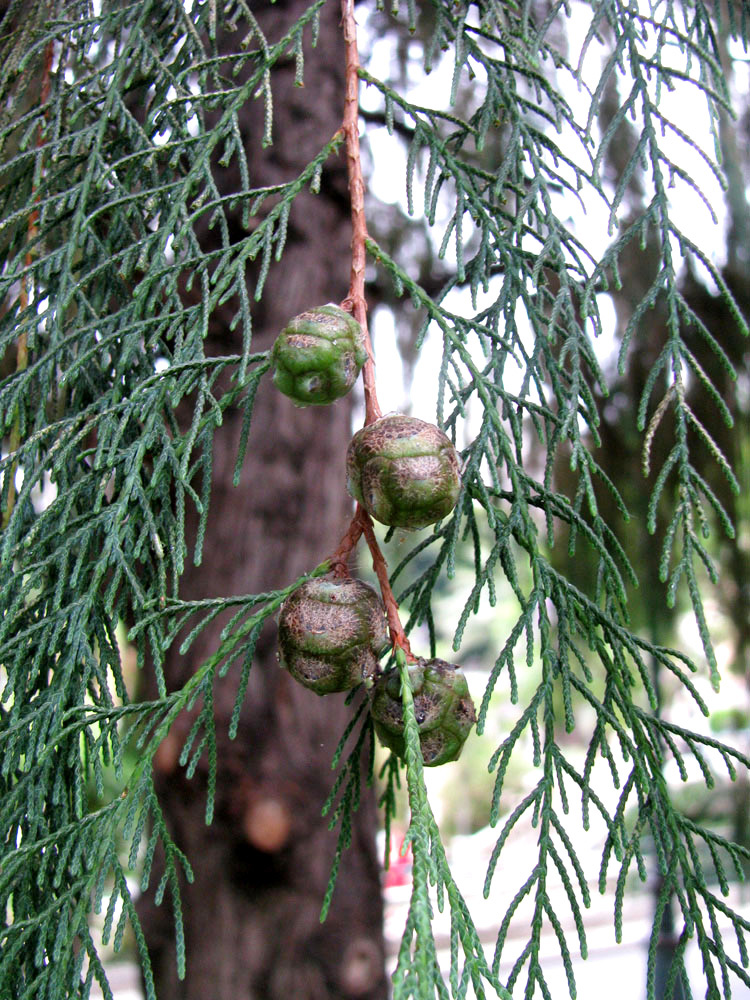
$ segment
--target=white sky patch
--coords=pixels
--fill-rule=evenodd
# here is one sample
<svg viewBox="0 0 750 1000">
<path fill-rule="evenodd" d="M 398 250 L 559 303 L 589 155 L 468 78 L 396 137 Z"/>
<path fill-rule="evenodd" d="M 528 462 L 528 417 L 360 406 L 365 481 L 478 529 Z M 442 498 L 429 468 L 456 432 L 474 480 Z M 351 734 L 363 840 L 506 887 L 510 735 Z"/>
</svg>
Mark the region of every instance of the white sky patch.
<svg viewBox="0 0 750 1000">
<path fill-rule="evenodd" d="M 672 90 L 657 83 L 652 72 L 648 92 L 661 113 L 685 136 L 689 136 L 698 148 L 693 148 L 673 128 L 658 129 L 657 139 L 661 147 L 705 195 L 715 216 L 714 220 L 709 209 L 688 181 L 678 176 L 671 177 L 663 164 L 669 201 L 669 215 L 679 229 L 721 266 L 724 258 L 724 233 L 727 222 L 727 210 L 721 186 L 705 157 L 715 161 L 717 154 L 711 128 L 711 118 L 706 97 L 694 83 L 678 82 Z M 582 235 L 595 256 L 599 257 L 612 237 L 604 228 L 604 245 L 590 244 L 592 236 L 601 235 L 601 218 L 607 218 L 602 206 L 600 219 L 593 225 L 592 213 L 573 207 L 571 218 L 578 234 Z M 566 21 L 571 53 L 579 52 L 591 21 L 591 10 L 586 4 L 576 3 L 571 6 L 571 17 Z M 582 78 L 590 89 L 594 89 L 600 77 L 604 60 L 611 51 L 610 45 L 593 42 L 581 66 Z M 583 87 L 576 90 L 572 85 L 564 92 L 580 123 L 586 122 L 590 98 Z M 662 48 L 661 59 L 666 66 L 686 73 L 686 55 L 674 44 Z M 617 84 L 621 100 L 629 96 L 634 81 L 630 72 L 617 72 Z M 654 195 L 650 161 L 646 171 L 640 175 L 647 201 Z M 639 134 L 643 126 L 641 103 L 637 100 L 634 114 L 626 119 Z M 737 75 L 744 78 L 743 92 L 747 92 L 747 66 Z M 652 30 L 646 40 L 653 50 L 656 46 L 656 39 Z M 699 72 L 698 61 L 694 59 L 691 71 L 694 80 Z M 594 207 L 595 201 L 589 196 L 586 207 Z M 627 213 L 627 202 L 620 211 L 620 217 Z"/>
<path fill-rule="evenodd" d="M 606 293 L 600 293 L 596 297 L 601 326 L 598 336 L 593 336 L 593 324 L 591 320 L 587 320 L 587 327 L 592 344 L 593 350 L 599 364 L 606 373 L 607 367 L 615 363 L 619 352 L 620 344 L 617 335 L 617 317 L 614 302 L 611 296 Z"/>
<path fill-rule="evenodd" d="M 406 396 L 403 373 L 403 363 L 398 346 L 394 315 L 388 308 L 378 308 L 373 313 L 370 324 L 375 359 L 378 399 L 381 409 L 385 413 L 394 411 L 403 412 Z M 412 415 L 423 416 L 411 407 Z"/>
<path fill-rule="evenodd" d="M 692 148 L 678 132 L 668 128 L 656 137 L 668 156 L 684 170 L 687 179 L 665 175 L 671 221 L 718 266 L 723 265 L 728 218 L 724 193 L 706 159 L 715 160 L 716 152 L 706 96 L 692 83 L 677 84 L 672 91 L 664 87 L 657 93 L 654 81 L 649 85 L 652 99 L 658 98 L 658 109 L 704 153 Z M 560 220 L 579 238 L 596 261 L 600 259 L 618 232 L 609 230 L 609 209 L 597 190 L 584 182 L 579 200 L 571 191 L 551 192 L 552 207 Z M 368 125 L 366 133 L 374 163 L 369 190 L 380 201 L 406 207 L 405 181 L 407 152 L 400 136 L 390 136 L 386 128 Z M 453 72 L 453 59 L 441 58 L 429 76 L 423 74 L 417 44 L 406 70 L 412 84 L 406 95 L 411 102 L 434 107 L 447 106 Z M 593 90 L 599 79 L 611 46 L 593 40 L 580 69 L 586 86 L 577 86 L 563 68 L 559 71 L 563 92 L 579 125 L 586 124 Z M 413 397 L 420 414 L 435 414 L 442 337 L 431 330 L 414 373 Z M 602 327 L 597 337 L 591 322 L 586 325 L 598 361 L 605 373 L 616 363 L 618 347 L 614 302 L 607 293 L 596 296 Z M 400 394 L 402 371 L 397 367 L 395 330 L 383 314 L 378 321 L 378 335 L 383 337 L 378 383 L 379 391 Z M 386 80 L 393 77 L 395 57 L 390 37 L 365 37 L 362 49 L 369 50 L 367 65 L 372 75 Z M 573 1 L 565 26 L 571 57 L 574 63 L 591 24 L 591 6 Z M 561 152 L 587 171 L 591 169 L 590 158 L 572 127 L 564 125 L 553 137 Z M 452 195 L 441 197 L 432 234 L 437 247 L 456 205 Z M 734 65 L 734 90 L 745 96 L 750 89 L 750 67 L 744 50 L 731 53 L 745 60 Z M 424 216 L 423 171 L 415 170 L 413 186 L 413 218 L 418 220 Z M 446 307 L 462 315 L 475 314 L 469 294 L 456 291 L 446 301 Z M 362 87 L 361 100 L 365 110 L 382 111 L 382 96 L 376 88 Z M 673 45 L 663 56 L 674 68 L 685 70 L 685 54 Z M 649 163 L 640 177 L 646 205 L 653 195 Z M 633 82 L 629 74 L 617 73 L 620 96 L 629 94 Z M 523 375 L 511 363 L 506 370 L 510 392 Z M 522 336 L 532 334 L 522 308 L 515 313 Z M 456 266 L 455 240 L 452 236 L 444 256 L 448 266 Z M 475 229 L 466 215 L 463 227 L 464 246 Z M 690 187 L 690 180 L 705 193 L 717 221 L 696 191 Z M 532 253 L 539 253 L 540 240 L 531 238 L 523 242 Z M 630 122 L 638 134 L 643 123 L 638 110 Z M 556 168 L 570 180 L 574 171 L 558 161 Z M 697 265 L 703 281 L 713 284 L 703 266 Z M 630 206 L 626 199 L 618 214 L 624 218 Z M 598 125 L 593 122 L 594 140 L 599 143 Z M 654 32 L 645 45 L 655 47 Z M 690 72 L 695 76 L 699 68 L 695 60 Z M 606 194 L 613 196 L 611 185 L 605 185 Z M 552 162 L 550 154 L 544 154 L 546 162 Z"/>
<path fill-rule="evenodd" d="M 186 127 L 189 134 L 194 137 L 198 135 L 200 131 L 200 121 L 197 115 L 193 113 L 186 119 Z"/>
<path fill-rule="evenodd" d="M 171 136 L 171 129 L 166 127 L 157 134 L 153 136 L 152 140 L 155 146 L 165 145 L 169 140 Z M 166 101 L 169 102 L 174 101 L 177 96 L 177 91 L 171 84 L 166 93 Z"/>
<path fill-rule="evenodd" d="M 383 204 L 402 204 L 405 198 L 404 181 L 406 165 L 406 151 L 402 143 L 394 136 L 389 135 L 386 128 L 368 126 L 366 134 L 373 162 L 373 169 L 368 181 L 369 193 Z"/>
</svg>

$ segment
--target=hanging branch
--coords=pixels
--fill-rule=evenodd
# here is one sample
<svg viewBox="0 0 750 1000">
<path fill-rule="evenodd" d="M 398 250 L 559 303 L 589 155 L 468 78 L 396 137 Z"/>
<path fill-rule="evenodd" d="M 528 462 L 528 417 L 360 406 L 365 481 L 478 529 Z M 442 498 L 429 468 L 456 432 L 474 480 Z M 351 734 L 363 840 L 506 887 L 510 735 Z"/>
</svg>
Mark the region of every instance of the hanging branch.
<svg viewBox="0 0 750 1000">
<path fill-rule="evenodd" d="M 378 579 L 387 617 L 392 644 L 395 649 L 402 648 L 405 654 L 408 662 L 415 662 L 415 658 L 412 653 L 409 641 L 402 626 L 398 612 L 398 605 L 390 585 L 387 566 L 374 533 L 372 521 L 368 513 L 358 504 L 355 518 L 359 518 L 364 536 L 370 550 L 373 566 Z"/>
<path fill-rule="evenodd" d="M 382 416 L 376 392 L 374 360 L 367 322 L 367 306 L 365 296 L 366 243 L 368 238 L 364 206 L 365 188 L 361 162 L 358 125 L 359 111 L 359 59 L 353 0 L 342 0 L 342 25 L 346 54 L 346 72 L 344 115 L 341 131 L 345 138 L 352 224 L 350 288 L 342 307 L 352 312 L 362 329 L 368 356 L 362 371 L 365 397 L 365 426 Z M 363 533 L 369 547 L 375 572 L 377 576 L 386 613 L 392 645 L 403 650 L 409 662 L 414 661 L 409 642 L 398 614 L 398 605 L 391 589 L 386 562 L 377 542 L 370 517 L 358 503 L 354 516 L 336 551 L 329 559 L 334 576 L 344 577 L 349 575 L 347 560 Z"/>
<path fill-rule="evenodd" d="M 367 308 L 365 292 L 366 242 L 368 238 L 364 206 L 364 196 L 365 188 L 361 163 L 358 126 L 359 112 L 359 60 L 356 24 L 354 17 L 354 0 L 342 0 L 342 24 L 346 55 L 344 116 L 341 130 L 345 138 L 349 190 L 350 194 L 352 226 L 351 255 L 351 272 L 349 292 L 341 306 L 353 314 L 363 330 L 368 357 L 363 369 L 363 378 L 366 410 L 365 425 L 377 420 L 382 414 L 378 401 L 375 384 L 375 368 L 367 321 Z"/>
</svg>

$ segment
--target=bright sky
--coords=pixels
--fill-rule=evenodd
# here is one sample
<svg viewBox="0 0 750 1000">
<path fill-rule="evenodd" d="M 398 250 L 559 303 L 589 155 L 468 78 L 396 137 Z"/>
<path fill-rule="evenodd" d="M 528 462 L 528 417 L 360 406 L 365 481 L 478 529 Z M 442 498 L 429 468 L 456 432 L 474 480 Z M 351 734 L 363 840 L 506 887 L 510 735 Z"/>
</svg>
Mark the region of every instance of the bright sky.
<svg viewBox="0 0 750 1000">
<path fill-rule="evenodd" d="M 371 318 L 377 366 L 388 376 L 378 378 L 378 392 L 384 411 L 408 407 L 413 414 L 429 420 L 435 419 L 440 351 L 440 337 L 429 335 L 416 368 L 413 388 L 405 387 L 394 317 L 388 309 L 380 308 Z M 690 178 L 707 194 L 717 220 L 686 182 L 677 177 L 672 188 L 671 214 L 678 227 L 716 262 L 722 264 L 727 216 L 722 189 L 705 160 L 681 140 L 668 134 L 665 139 L 675 160 L 684 166 Z M 400 138 L 389 135 L 385 127 L 366 126 L 366 135 L 375 168 L 368 182 L 372 196 L 384 202 L 406 207 L 406 151 Z M 714 148 L 706 102 L 693 85 L 659 93 L 659 109 L 712 157 Z M 596 257 L 600 256 L 610 241 L 608 212 L 601 201 L 584 193 L 585 207 L 568 195 L 558 210 Z M 415 42 L 410 101 L 436 107 L 447 107 L 453 69 L 451 58 L 446 57 L 427 78 L 422 71 L 418 46 Z M 361 48 L 369 54 L 367 66 L 372 74 L 387 80 L 392 74 L 392 40 L 386 36 L 372 37 L 360 16 Z M 616 354 L 615 309 L 608 295 L 599 295 L 598 300 L 604 330 L 594 344 L 601 365 L 608 366 Z M 573 2 L 567 26 L 571 57 L 579 50 L 590 23 L 591 9 L 587 3 Z M 582 67 L 582 79 L 591 88 L 595 87 L 608 48 L 592 42 Z M 588 114 L 590 95 L 570 80 L 566 95 L 578 121 L 584 123 Z M 750 89 L 750 69 L 746 56 L 735 64 L 735 90 L 746 98 Z M 467 314 L 474 313 L 468 289 L 454 292 L 445 303 L 454 312 Z M 580 146 L 570 130 L 555 137 L 561 149 L 579 162 L 585 162 Z M 364 109 L 382 111 L 381 95 L 373 88 L 363 88 L 361 97 Z M 445 200 L 435 228 L 438 243 L 451 210 Z M 421 216 L 419 182 L 415 179 L 415 217 Z M 678 67 L 684 66 L 684 55 L 674 49 L 672 62 Z M 529 327 L 520 309 L 516 316 L 521 330 Z M 622 77 L 621 94 L 630 90 L 631 79 Z M 409 301 L 404 299 L 404 309 L 412 309 Z M 485 301 L 494 298 L 492 288 Z"/>
</svg>

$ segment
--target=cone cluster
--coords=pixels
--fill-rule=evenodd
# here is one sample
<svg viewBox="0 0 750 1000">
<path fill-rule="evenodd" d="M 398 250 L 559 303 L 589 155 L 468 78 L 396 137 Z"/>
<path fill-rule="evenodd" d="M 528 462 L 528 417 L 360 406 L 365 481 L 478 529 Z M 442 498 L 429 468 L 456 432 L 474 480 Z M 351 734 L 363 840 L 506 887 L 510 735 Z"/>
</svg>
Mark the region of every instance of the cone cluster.
<svg viewBox="0 0 750 1000">
<path fill-rule="evenodd" d="M 397 667 L 382 674 L 378 660 L 389 651 L 390 641 L 384 605 L 376 591 L 362 581 L 330 575 L 309 580 L 296 589 L 282 605 L 278 627 L 279 660 L 295 680 L 319 695 L 349 691 L 363 683 L 367 685 L 372 719 L 382 744 L 403 758 L 405 746 L 400 674 Z M 346 454 L 347 489 L 369 515 L 385 525 L 408 529 L 421 529 L 446 517 L 457 505 L 461 484 L 458 455 L 449 438 L 436 426 L 403 414 L 389 414 L 363 427 L 352 439 Z M 271 352 L 275 386 L 298 406 L 329 404 L 350 392 L 368 356 L 360 323 L 339 307 L 329 304 L 308 311 L 292 319 L 278 337 Z M 419 659 L 408 668 L 423 761 L 429 767 L 457 759 L 476 717 L 465 677 L 459 667 L 438 659 Z"/>
</svg>

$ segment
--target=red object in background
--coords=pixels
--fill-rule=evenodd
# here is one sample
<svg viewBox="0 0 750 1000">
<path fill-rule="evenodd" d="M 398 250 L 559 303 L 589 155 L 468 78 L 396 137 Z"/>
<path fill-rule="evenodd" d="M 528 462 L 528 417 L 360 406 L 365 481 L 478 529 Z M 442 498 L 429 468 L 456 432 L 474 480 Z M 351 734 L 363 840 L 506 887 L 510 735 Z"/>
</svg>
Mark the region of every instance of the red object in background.
<svg viewBox="0 0 750 1000">
<path fill-rule="evenodd" d="M 408 885 L 411 881 L 411 875 L 413 862 L 412 857 L 411 844 L 409 843 L 404 852 L 404 839 L 401 838 L 398 851 L 394 856 L 392 851 L 389 857 L 389 866 L 384 875 L 384 887 L 387 888 L 395 886 Z"/>
</svg>

